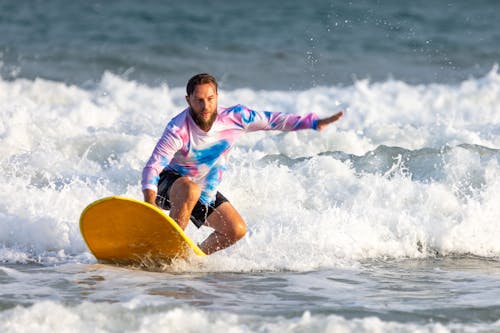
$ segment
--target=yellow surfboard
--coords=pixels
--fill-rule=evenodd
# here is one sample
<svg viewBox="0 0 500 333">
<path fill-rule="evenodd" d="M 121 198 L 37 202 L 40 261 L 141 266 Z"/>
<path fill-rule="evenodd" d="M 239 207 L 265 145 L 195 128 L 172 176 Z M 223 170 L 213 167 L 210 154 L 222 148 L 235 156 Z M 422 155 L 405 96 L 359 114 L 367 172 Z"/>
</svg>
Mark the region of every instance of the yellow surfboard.
<svg viewBox="0 0 500 333">
<path fill-rule="evenodd" d="M 160 209 L 149 204 L 134 199 L 116 196 L 112 196 L 95 201 L 85 208 L 80 217 L 80 229 L 83 237 L 88 247 L 95 257 L 100 261 L 110 262 L 122 264 L 134 264 L 166 262 L 176 258 L 185 258 L 194 252 L 197 256 L 206 256 L 203 252 L 184 232 L 175 221 L 168 216 Z"/>
</svg>

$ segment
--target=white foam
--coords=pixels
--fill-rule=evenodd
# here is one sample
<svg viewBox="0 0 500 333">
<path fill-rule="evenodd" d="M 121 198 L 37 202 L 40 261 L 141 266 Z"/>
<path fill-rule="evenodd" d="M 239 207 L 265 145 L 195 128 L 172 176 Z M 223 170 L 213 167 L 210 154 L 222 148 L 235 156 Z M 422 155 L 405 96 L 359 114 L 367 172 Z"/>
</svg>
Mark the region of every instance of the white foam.
<svg viewBox="0 0 500 333">
<path fill-rule="evenodd" d="M 0 331 L 7 333 L 38 332 L 128 332 L 265 332 L 273 333 L 284 332 L 435 332 L 472 331 L 494 331 L 500 329 L 500 323 L 477 324 L 401 323 L 386 321 L 373 317 L 348 319 L 335 315 L 317 315 L 306 311 L 301 316 L 292 318 L 272 317 L 255 317 L 247 315 L 239 315 L 220 312 L 207 312 L 192 308 L 172 308 L 168 309 L 145 307 L 132 310 L 119 304 L 111 304 L 101 303 L 97 304 L 85 303 L 72 307 L 49 301 L 44 301 L 25 308 L 19 306 L 0 313 Z"/>
<path fill-rule="evenodd" d="M 486 77 L 468 80 L 456 86 L 434 84 L 413 86 L 397 81 L 374 83 L 359 81 L 348 87 L 320 87 L 305 91 L 258 91 L 246 89 L 220 92 L 220 105 L 242 103 L 258 109 L 302 113 L 313 111 L 324 117 L 337 111 L 339 105 L 347 106 L 347 114 L 342 120 L 321 133 L 310 131 L 291 133 L 251 133 L 241 139 L 231 155 L 230 166 L 221 188 L 241 212 L 249 225 L 249 235 L 233 248 L 204 260 L 201 270 L 302 270 L 353 264 L 361 259 L 383 257 L 421 257 L 435 254 L 470 254 L 496 258 L 500 256 L 500 209 L 497 204 L 500 173 L 498 151 L 486 152 L 472 145 L 494 148 L 500 147 L 500 76 L 495 67 Z M 79 213 L 92 201 L 107 195 L 120 195 L 141 198 L 140 181 L 141 170 L 168 119 L 185 107 L 184 88 L 150 87 L 106 73 L 97 87 L 88 90 L 45 80 L 0 81 L 0 169 L 0 260 L 14 262 L 37 261 L 48 262 L 90 257 L 78 229 Z M 409 160 L 399 159 L 394 151 L 381 145 L 407 148 L 411 155 Z M 197 241 L 208 234 L 208 230 L 197 231 L 190 227 L 188 231 Z"/>
</svg>

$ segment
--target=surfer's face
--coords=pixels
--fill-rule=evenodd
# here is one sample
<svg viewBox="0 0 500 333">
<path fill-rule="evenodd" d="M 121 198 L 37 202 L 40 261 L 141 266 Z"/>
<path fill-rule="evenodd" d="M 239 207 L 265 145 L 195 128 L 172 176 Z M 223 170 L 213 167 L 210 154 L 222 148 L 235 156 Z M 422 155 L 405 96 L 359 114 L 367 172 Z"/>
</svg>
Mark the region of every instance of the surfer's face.
<svg viewBox="0 0 500 333">
<path fill-rule="evenodd" d="M 217 101 L 218 97 L 216 89 L 213 84 L 208 83 L 204 84 L 196 85 L 192 94 L 186 97 L 186 100 L 190 107 L 190 114 L 197 125 L 204 131 L 209 131 L 213 124 L 217 116 Z"/>
</svg>

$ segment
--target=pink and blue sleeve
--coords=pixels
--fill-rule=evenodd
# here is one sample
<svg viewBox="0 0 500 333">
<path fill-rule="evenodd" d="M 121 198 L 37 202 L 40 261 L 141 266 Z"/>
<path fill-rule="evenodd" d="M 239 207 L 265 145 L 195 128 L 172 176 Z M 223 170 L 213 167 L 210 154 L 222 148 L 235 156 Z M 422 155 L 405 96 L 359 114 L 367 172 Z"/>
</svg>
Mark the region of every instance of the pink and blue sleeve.
<svg viewBox="0 0 500 333">
<path fill-rule="evenodd" d="M 142 175 L 142 189 L 150 189 L 156 192 L 160 174 L 166 166 L 168 166 L 174 155 L 182 146 L 182 140 L 175 132 L 171 126 L 167 126 L 162 136 L 156 145 L 151 156 L 143 170 Z"/>
<path fill-rule="evenodd" d="M 299 115 L 279 112 L 272 112 L 266 111 L 260 112 L 252 110 L 244 106 L 240 105 L 234 110 L 241 115 L 241 121 L 242 125 L 247 131 L 270 130 L 293 131 L 305 129 L 317 129 L 317 125 L 319 117 L 315 113 L 310 113 L 303 116 Z"/>
</svg>

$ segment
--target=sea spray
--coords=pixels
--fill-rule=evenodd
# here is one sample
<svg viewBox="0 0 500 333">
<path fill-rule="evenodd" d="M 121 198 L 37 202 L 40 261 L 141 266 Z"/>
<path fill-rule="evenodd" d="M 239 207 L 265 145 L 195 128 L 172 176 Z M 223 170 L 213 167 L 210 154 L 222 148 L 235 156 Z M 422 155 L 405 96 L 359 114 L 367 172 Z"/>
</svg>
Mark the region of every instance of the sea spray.
<svg viewBox="0 0 500 333">
<path fill-rule="evenodd" d="M 431 84 L 414 86 L 398 81 L 372 83 L 361 80 L 350 86 L 319 87 L 299 92 L 240 90 L 220 91 L 220 105 L 243 103 L 255 109 L 300 113 L 313 111 L 324 117 L 337 111 L 336 104 L 342 104 L 348 112 L 343 119 L 323 132 L 307 131 L 292 133 L 268 132 L 251 133 L 241 138 L 231 154 L 229 169 L 220 189 L 240 211 L 249 225 L 249 233 L 245 239 L 230 250 L 231 256 L 216 256 L 207 263 L 211 270 L 305 270 L 342 265 L 369 258 L 394 257 L 418 258 L 437 255 L 474 255 L 496 258 L 500 253 L 497 243 L 499 214 L 497 206 L 499 162 L 498 140 L 500 76 L 494 68 L 487 76 L 454 85 Z M 89 89 L 39 79 L 32 81 L 24 79 L 0 82 L 2 173 L 0 239 L 4 261 L 31 260 L 45 262 L 89 255 L 78 230 L 79 214 L 88 203 L 108 195 L 122 195 L 141 199 L 140 176 L 144 164 L 168 120 L 185 107 L 184 89 L 165 86 L 151 87 L 106 73 L 99 84 Z M 190 236 L 200 241 L 210 231 L 204 227 L 199 231 L 189 228 Z"/>
</svg>

